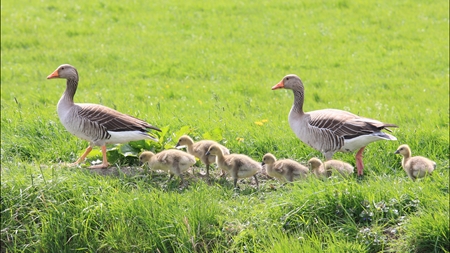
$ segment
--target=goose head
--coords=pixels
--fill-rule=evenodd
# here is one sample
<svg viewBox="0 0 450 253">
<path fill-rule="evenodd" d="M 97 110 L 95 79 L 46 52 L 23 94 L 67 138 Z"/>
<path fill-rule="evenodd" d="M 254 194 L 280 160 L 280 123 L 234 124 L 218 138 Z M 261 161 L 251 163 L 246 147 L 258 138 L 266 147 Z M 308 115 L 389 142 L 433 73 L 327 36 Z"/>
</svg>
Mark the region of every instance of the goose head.
<svg viewBox="0 0 450 253">
<path fill-rule="evenodd" d="M 180 137 L 176 145 L 176 147 L 186 146 L 189 145 L 193 144 L 194 142 L 191 137 L 187 136 L 188 135 L 184 135 Z"/>
<path fill-rule="evenodd" d="M 78 79 L 78 74 L 76 68 L 68 64 L 64 64 L 62 65 L 61 65 L 52 73 L 48 76 L 47 75 L 47 79 L 57 78 L 72 79 Z"/>
<path fill-rule="evenodd" d="M 297 75 L 293 74 L 288 74 L 290 75 L 286 75 L 279 83 L 272 87 L 272 90 L 280 89 L 282 88 L 294 90 L 303 89 L 303 84 L 301 80 Z"/>
<path fill-rule="evenodd" d="M 221 148 L 219 148 L 221 147 L 217 145 L 214 145 L 210 146 L 210 147 L 206 153 L 206 155 L 216 155 L 214 156 L 222 155 L 223 153 Z"/>
<path fill-rule="evenodd" d="M 410 150 L 409 146 L 406 144 L 402 144 L 404 145 L 400 145 L 396 151 L 395 150 L 394 154 L 399 154 L 403 156 L 410 156 L 411 151 Z"/>
<path fill-rule="evenodd" d="M 150 161 L 151 159 L 155 154 L 153 152 L 147 151 L 145 151 L 141 153 L 139 157 L 139 160 L 142 166 L 145 163 Z"/>
<path fill-rule="evenodd" d="M 312 171 L 313 171 L 319 168 L 322 164 L 321 160 L 320 160 L 317 158 L 311 158 L 308 162 L 308 164 L 310 167 Z"/>
<path fill-rule="evenodd" d="M 270 165 L 276 162 L 277 161 L 276 157 L 272 154 L 270 153 L 268 153 L 264 155 L 262 160 L 262 164 L 261 165 L 269 164 Z"/>
</svg>

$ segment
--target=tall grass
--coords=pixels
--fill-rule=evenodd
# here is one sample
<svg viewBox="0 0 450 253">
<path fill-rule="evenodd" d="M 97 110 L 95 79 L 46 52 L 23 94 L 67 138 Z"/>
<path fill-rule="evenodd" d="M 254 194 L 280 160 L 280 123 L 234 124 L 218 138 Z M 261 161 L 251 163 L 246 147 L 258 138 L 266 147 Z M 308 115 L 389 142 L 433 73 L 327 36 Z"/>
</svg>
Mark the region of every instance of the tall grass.
<svg viewBox="0 0 450 253">
<path fill-rule="evenodd" d="M 299 252 L 449 252 L 449 94 L 448 1 L 286 1 L 282 3 L 266 1 L 137 1 L 128 2 L 80 1 L 68 4 L 46 1 L 32 2 L 20 1 L 2 1 L 1 30 L 1 252 Z M 291 91 L 269 89 L 285 75 L 293 72 L 301 77 L 305 85 L 305 110 L 336 108 L 399 125 L 393 132 L 399 141 L 373 143 L 366 148 L 364 160 L 366 166 L 364 181 L 332 179 L 322 181 L 312 178 L 285 186 L 260 175 L 261 186 L 257 190 L 249 180 L 242 182 L 240 191 L 235 191 L 228 180 L 215 178 L 209 184 L 202 179 L 187 175 L 188 187 L 180 189 L 177 181 L 167 183 L 166 175 L 139 169 L 134 156 L 119 159 L 112 174 L 80 168 L 67 168 L 63 164 L 75 161 L 88 144 L 69 134 L 60 123 L 55 110 L 56 104 L 65 87 L 64 80 L 45 80 L 46 76 L 62 63 L 70 63 L 78 69 L 80 82 L 75 98 L 76 102 L 99 103 L 143 119 L 167 131 L 159 143 L 137 143 L 136 146 L 160 149 L 175 146 L 178 135 L 187 133 L 196 139 L 216 139 L 236 153 L 244 153 L 259 161 L 266 152 L 305 163 L 309 158 L 322 155 L 300 142 L 289 129 L 287 117 L 293 98 Z M 401 157 L 392 154 L 403 143 L 409 144 L 414 155 L 424 155 L 437 162 L 438 168 L 431 177 L 415 182 L 410 181 L 400 166 Z M 334 157 L 354 164 L 354 154 L 337 153 Z M 97 149 L 87 160 L 91 163 L 101 156 Z"/>
<path fill-rule="evenodd" d="M 12 251 L 120 251 L 162 251 L 203 252 L 216 251 L 220 252 L 249 251 L 256 252 L 285 250 L 322 251 L 397 252 L 401 251 L 436 252 L 448 251 L 448 178 L 440 175 L 415 183 L 406 178 L 387 179 L 377 177 L 361 184 L 354 180 L 342 181 L 336 178 L 323 182 L 313 178 L 291 185 L 281 186 L 267 180 L 261 190 L 236 192 L 230 187 L 218 185 L 210 186 L 201 181 L 192 184 L 186 189 L 178 190 L 151 185 L 147 174 L 133 176 L 105 177 L 74 169 L 63 171 L 48 167 L 33 175 L 34 166 L 18 168 L 22 173 L 7 173 L 8 180 L 3 179 L 1 192 L 5 193 L 2 204 L 2 245 Z"/>
</svg>

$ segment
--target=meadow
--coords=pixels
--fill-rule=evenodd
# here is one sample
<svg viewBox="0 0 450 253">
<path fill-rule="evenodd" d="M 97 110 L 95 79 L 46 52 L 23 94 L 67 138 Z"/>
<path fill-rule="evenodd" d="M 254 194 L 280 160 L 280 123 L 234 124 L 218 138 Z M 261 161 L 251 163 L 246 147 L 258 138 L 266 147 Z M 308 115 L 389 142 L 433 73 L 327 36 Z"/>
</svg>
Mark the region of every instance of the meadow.
<svg viewBox="0 0 450 253">
<path fill-rule="evenodd" d="M 222 1 L 84 1 L 66 2 L 16 0 L 1 3 L 1 252 L 450 252 L 449 195 L 449 2 L 441 0 L 357 1 L 338 0 L 324 1 Z M 203 179 L 188 175 L 188 186 L 180 189 L 176 180 L 167 183 L 167 176 L 139 167 L 136 156 L 143 148 L 157 151 L 174 147 L 180 134 L 188 134 L 196 140 L 213 139 L 228 147 L 232 152 L 247 154 L 259 162 L 266 152 L 305 163 L 312 157 L 323 158 L 321 154 L 299 141 L 290 129 L 287 118 L 293 99 L 292 91 L 270 89 L 290 72 L 300 76 L 305 86 L 305 110 L 335 108 L 398 125 L 392 132 L 398 141 L 372 143 L 364 150 L 365 174 L 363 180 L 333 178 L 323 181 L 313 178 L 285 185 L 261 175 L 259 190 L 248 179 L 240 183 L 240 190 L 234 190 L 231 180 L 219 179 L 217 170 L 213 170 L 214 180 L 209 184 Z M 109 157 L 115 161 L 108 173 L 89 170 L 86 165 L 71 169 L 63 164 L 75 161 L 88 144 L 67 132 L 57 118 L 56 105 L 65 88 L 65 80 L 46 80 L 47 76 L 65 62 L 76 67 L 81 78 L 74 102 L 99 103 L 145 120 L 162 129 L 158 143 L 140 142 L 109 147 Z M 437 168 L 431 177 L 413 183 L 401 168 L 401 157 L 393 154 L 397 146 L 408 143 L 414 155 L 424 155 L 437 162 Z M 354 164 L 354 154 L 336 153 L 335 158 Z M 102 158 L 97 149 L 88 158 L 87 165 Z M 199 162 L 195 171 L 204 170 Z"/>
</svg>

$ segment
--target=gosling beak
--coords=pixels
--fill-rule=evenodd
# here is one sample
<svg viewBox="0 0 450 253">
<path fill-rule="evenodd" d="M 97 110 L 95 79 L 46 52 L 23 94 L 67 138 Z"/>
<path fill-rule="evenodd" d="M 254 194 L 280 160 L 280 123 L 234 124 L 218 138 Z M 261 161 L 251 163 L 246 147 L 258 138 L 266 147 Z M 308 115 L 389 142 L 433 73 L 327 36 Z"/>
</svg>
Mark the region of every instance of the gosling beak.
<svg viewBox="0 0 450 253">
<path fill-rule="evenodd" d="M 181 149 L 187 147 L 184 145 L 180 145 L 178 142 L 175 146 L 176 149 Z"/>
</svg>

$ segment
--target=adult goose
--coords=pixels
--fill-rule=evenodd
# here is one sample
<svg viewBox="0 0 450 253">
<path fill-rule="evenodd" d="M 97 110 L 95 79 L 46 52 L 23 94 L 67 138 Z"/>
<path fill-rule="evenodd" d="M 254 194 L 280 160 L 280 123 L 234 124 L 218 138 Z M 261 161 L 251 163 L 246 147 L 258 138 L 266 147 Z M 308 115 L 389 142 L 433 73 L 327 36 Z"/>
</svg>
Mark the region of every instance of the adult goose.
<svg viewBox="0 0 450 253">
<path fill-rule="evenodd" d="M 326 160 L 331 160 L 335 152 L 351 152 L 358 150 L 356 154 L 356 164 L 358 176 L 362 176 L 364 167 L 362 159 L 362 155 L 365 147 L 372 142 L 382 140 L 397 140 L 394 136 L 380 131 L 384 129 L 390 131 L 387 127 L 398 127 L 394 124 L 383 123 L 377 120 L 361 117 L 346 111 L 334 109 L 326 109 L 307 112 L 303 112 L 304 96 L 304 87 L 300 78 L 292 73 L 284 77 L 279 83 L 272 87 L 272 90 L 283 88 L 292 90 L 294 94 L 294 102 L 289 114 L 288 120 L 291 128 L 296 135 L 300 140 L 323 154 Z"/>
<path fill-rule="evenodd" d="M 103 159 L 102 164 L 89 167 L 91 168 L 105 168 L 109 165 L 107 160 L 106 151 L 106 144 L 115 144 L 146 139 L 157 140 L 148 133 L 149 129 L 153 129 L 161 132 L 161 130 L 144 121 L 98 104 L 74 103 L 74 96 L 76 92 L 78 84 L 78 73 L 74 66 L 63 64 L 47 77 L 47 79 L 60 78 L 67 79 L 66 88 L 57 105 L 57 111 L 61 122 L 68 131 L 74 135 L 89 142 L 89 146 L 78 160 L 72 165 L 76 165 L 84 161 L 87 156 L 94 146 L 100 146 L 102 151 Z"/>
</svg>

